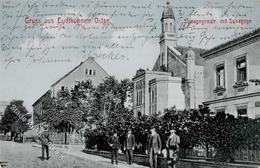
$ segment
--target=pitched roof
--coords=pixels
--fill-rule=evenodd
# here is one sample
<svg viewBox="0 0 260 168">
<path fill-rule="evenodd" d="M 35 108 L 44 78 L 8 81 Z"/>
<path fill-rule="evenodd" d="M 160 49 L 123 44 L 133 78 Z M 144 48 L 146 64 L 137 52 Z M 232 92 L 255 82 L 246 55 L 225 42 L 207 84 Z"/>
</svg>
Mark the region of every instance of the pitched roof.
<svg viewBox="0 0 260 168">
<path fill-rule="evenodd" d="M 82 62 L 70 71 L 67 73 L 62 77 L 51 85 L 51 87 L 55 86 L 55 85 L 68 76 L 77 69 L 83 64 L 87 61 L 89 60 L 93 60 L 105 73 L 109 76 L 105 70 L 95 61 L 93 57 L 89 57 L 84 61 Z"/>
<path fill-rule="evenodd" d="M 39 102 L 46 96 L 52 93 L 51 92 L 49 89 L 47 92 L 46 92 L 38 99 L 31 105 L 34 106 L 37 104 L 39 103 L 37 102 Z"/>
<path fill-rule="evenodd" d="M 237 38 L 230 40 L 215 47 L 213 47 L 213 48 L 202 53 L 201 52 L 201 57 L 205 58 L 209 56 L 219 52 L 227 49 L 234 46 L 238 45 L 247 41 L 256 37 L 259 37 L 260 35 L 260 27 L 256 29 Z"/>
<path fill-rule="evenodd" d="M 200 55 L 201 53 L 206 51 L 205 49 L 197 48 L 192 48 L 192 49 L 195 53 L 196 54 L 195 57 L 195 64 L 198 65 L 204 65 L 204 60 Z M 177 46 L 176 49 L 181 53 L 180 58 L 181 56 L 184 61 L 187 59 L 185 57 L 187 52 L 189 49 L 189 47 L 181 46 Z"/>
</svg>

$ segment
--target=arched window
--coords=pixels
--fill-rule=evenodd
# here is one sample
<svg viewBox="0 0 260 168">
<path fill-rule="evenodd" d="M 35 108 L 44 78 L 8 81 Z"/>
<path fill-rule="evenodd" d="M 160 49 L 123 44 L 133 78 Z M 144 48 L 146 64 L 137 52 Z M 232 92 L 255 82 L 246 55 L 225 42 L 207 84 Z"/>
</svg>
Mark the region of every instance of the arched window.
<svg viewBox="0 0 260 168">
<path fill-rule="evenodd" d="M 172 33 L 173 30 L 172 23 L 170 23 L 170 30 Z"/>
<path fill-rule="evenodd" d="M 165 30 L 167 33 L 168 29 L 168 23 L 166 23 L 165 26 Z"/>
<path fill-rule="evenodd" d="M 165 65 L 164 64 L 164 53 L 162 53 L 161 56 L 161 66 Z"/>
<path fill-rule="evenodd" d="M 89 75 L 92 75 L 92 70 L 90 68 L 89 73 Z"/>
<path fill-rule="evenodd" d="M 93 71 L 93 75 L 96 75 L 96 71 L 94 69 Z"/>
<path fill-rule="evenodd" d="M 88 69 L 86 69 L 85 74 L 88 75 Z"/>
</svg>

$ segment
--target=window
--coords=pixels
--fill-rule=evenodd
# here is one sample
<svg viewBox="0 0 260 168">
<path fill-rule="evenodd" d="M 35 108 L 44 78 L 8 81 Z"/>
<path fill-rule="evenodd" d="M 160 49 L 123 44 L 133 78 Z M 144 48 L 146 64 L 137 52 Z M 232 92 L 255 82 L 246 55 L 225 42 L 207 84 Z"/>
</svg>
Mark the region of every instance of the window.
<svg viewBox="0 0 260 168">
<path fill-rule="evenodd" d="M 61 90 L 64 91 L 65 89 L 65 87 L 63 86 L 61 86 Z"/>
<path fill-rule="evenodd" d="M 218 65 L 216 68 L 216 79 L 217 77 L 216 81 L 217 83 L 217 88 L 221 88 L 219 87 L 225 88 L 225 73 L 224 64 L 220 64 L 222 65 Z"/>
<path fill-rule="evenodd" d="M 216 113 L 225 113 L 225 108 L 217 108 L 216 111 Z"/>
<path fill-rule="evenodd" d="M 173 31 L 172 24 L 171 22 L 170 25 L 170 31 Z"/>
<path fill-rule="evenodd" d="M 161 66 L 165 65 L 164 64 L 164 53 L 162 53 L 161 56 Z"/>
<path fill-rule="evenodd" d="M 165 26 L 165 31 L 168 32 L 168 23 L 166 23 Z"/>
<path fill-rule="evenodd" d="M 240 81 L 247 81 L 247 72 L 246 61 L 246 57 L 241 57 L 236 60 L 237 72 L 237 79 L 238 83 Z"/>
<path fill-rule="evenodd" d="M 140 91 L 140 103 L 139 103 L 141 106 L 142 102 L 142 91 Z"/>
<path fill-rule="evenodd" d="M 142 91 L 137 91 L 137 95 L 136 104 L 137 106 L 142 104 Z"/>
<path fill-rule="evenodd" d="M 142 116 L 142 113 L 139 111 L 138 110 L 137 116 L 140 117 Z"/>
<path fill-rule="evenodd" d="M 74 88 L 74 90 L 78 91 L 79 87 L 79 85 L 75 85 Z"/>
<path fill-rule="evenodd" d="M 139 105 L 139 92 L 137 92 L 137 94 L 136 105 Z"/>
<path fill-rule="evenodd" d="M 88 69 L 86 69 L 85 74 L 88 75 Z"/>
<path fill-rule="evenodd" d="M 240 105 L 242 106 L 237 106 L 237 112 L 238 116 L 243 117 L 243 116 L 247 116 L 247 105 Z"/>
<path fill-rule="evenodd" d="M 94 75 L 96 75 L 96 71 L 94 69 L 93 74 Z"/>
<path fill-rule="evenodd" d="M 92 75 L 92 70 L 90 68 L 89 73 L 89 75 Z"/>
<path fill-rule="evenodd" d="M 162 22 L 162 34 L 164 31 L 164 26 Z"/>
</svg>

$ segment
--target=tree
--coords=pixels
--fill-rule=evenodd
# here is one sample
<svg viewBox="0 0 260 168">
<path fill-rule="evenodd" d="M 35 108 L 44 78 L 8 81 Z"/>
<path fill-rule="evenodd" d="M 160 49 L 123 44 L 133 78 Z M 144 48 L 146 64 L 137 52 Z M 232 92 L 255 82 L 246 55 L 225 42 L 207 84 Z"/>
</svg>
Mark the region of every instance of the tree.
<svg viewBox="0 0 260 168">
<path fill-rule="evenodd" d="M 21 100 L 12 100 L 9 105 L 6 107 L 3 118 L 2 119 L 2 128 L 4 131 L 4 133 L 11 132 L 13 137 L 14 134 L 22 134 L 26 131 L 27 131 L 29 127 L 28 126 L 27 124 L 30 117 L 30 115 L 28 115 L 28 111 L 23 105 L 23 101 Z"/>
<path fill-rule="evenodd" d="M 58 130 L 58 131 L 66 133 L 65 134 L 65 144 L 67 144 L 67 132 L 69 132 L 74 129 L 78 130 L 84 126 L 83 123 L 82 119 L 84 114 L 84 111 L 83 111 L 80 103 L 79 100 L 74 98 L 76 93 L 72 92 L 74 91 L 69 92 L 68 90 L 60 90 L 58 93 L 56 98 L 53 97 L 45 101 L 43 107 L 44 112 L 43 117 L 43 121 L 50 124 L 51 127 Z"/>
</svg>

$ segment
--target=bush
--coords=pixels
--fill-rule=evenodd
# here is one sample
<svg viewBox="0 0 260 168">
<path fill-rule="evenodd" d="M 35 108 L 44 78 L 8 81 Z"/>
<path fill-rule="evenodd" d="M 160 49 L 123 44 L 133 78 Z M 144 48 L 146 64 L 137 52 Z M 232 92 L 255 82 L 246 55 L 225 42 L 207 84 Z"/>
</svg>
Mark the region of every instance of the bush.
<svg viewBox="0 0 260 168">
<path fill-rule="evenodd" d="M 163 148 L 165 148 L 165 144 L 169 135 L 170 129 L 174 128 L 181 139 L 180 147 L 182 152 L 182 157 L 186 157 L 189 152 L 195 147 L 203 147 L 206 151 L 207 157 L 214 155 L 214 159 L 218 161 L 230 162 L 234 161 L 234 152 L 240 148 L 253 149 L 260 149 L 260 120 L 254 120 L 246 118 L 236 118 L 230 114 L 220 113 L 212 117 L 210 111 L 206 108 L 202 108 L 198 110 L 184 111 L 179 111 L 174 108 L 165 109 L 164 115 L 160 117 L 158 114 L 153 116 L 142 116 L 138 118 L 132 118 L 124 119 L 126 118 L 115 117 L 112 119 L 105 125 L 99 126 L 94 130 L 87 130 L 85 134 L 86 136 L 86 147 L 94 150 L 95 146 L 98 150 L 109 150 L 109 146 L 107 142 L 108 138 L 112 135 L 113 130 L 117 130 L 122 146 L 128 128 L 132 128 L 134 136 L 135 135 L 137 147 L 135 152 L 144 154 L 149 130 L 152 125 L 157 127 L 157 130 L 161 137 Z M 216 149 L 210 154 L 209 150 L 211 150 Z"/>
</svg>

